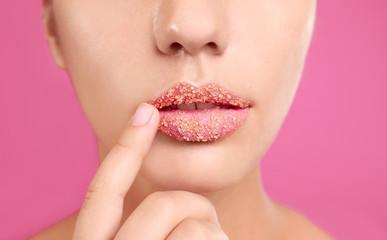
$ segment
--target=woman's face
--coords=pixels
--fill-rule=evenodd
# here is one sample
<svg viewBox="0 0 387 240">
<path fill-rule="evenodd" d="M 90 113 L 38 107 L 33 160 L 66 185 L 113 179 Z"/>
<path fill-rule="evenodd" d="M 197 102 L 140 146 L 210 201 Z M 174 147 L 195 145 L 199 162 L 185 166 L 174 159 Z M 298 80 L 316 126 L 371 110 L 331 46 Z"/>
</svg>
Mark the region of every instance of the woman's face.
<svg viewBox="0 0 387 240">
<path fill-rule="evenodd" d="M 242 179 L 258 167 L 258 162 L 273 141 L 292 103 L 301 75 L 314 24 L 316 0 L 129 0 L 54 0 L 46 6 L 47 17 L 54 13 L 56 24 L 50 38 L 50 45 L 58 65 L 68 71 L 84 111 L 96 134 L 101 158 L 110 150 L 129 121 L 139 103 L 149 101 L 178 82 L 185 81 L 197 85 L 209 82 L 218 84 L 251 102 L 250 114 L 243 124 L 234 132 L 215 141 L 203 142 L 178 141 L 161 133 L 157 135 L 139 173 L 142 178 L 165 189 L 183 189 L 196 192 L 204 192 L 220 190 Z"/>
</svg>

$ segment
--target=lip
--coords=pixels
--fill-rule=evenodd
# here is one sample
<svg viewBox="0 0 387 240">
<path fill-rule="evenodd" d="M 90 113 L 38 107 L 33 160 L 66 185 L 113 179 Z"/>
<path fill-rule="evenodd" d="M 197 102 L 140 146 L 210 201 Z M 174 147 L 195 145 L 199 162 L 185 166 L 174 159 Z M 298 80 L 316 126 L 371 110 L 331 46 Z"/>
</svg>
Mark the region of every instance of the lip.
<svg viewBox="0 0 387 240">
<path fill-rule="evenodd" d="M 232 133 L 240 127 L 248 117 L 251 104 L 249 101 L 228 90 L 217 83 L 207 83 L 203 84 L 198 87 L 184 81 L 180 81 L 149 102 L 159 110 L 160 114 L 160 121 L 158 129 L 161 132 L 179 141 L 196 142 L 203 142 L 214 141 Z M 218 105 L 212 108 L 189 110 L 176 109 L 175 105 L 190 104 L 197 104 L 200 103 L 205 103 Z M 171 106 L 175 107 L 171 110 Z"/>
</svg>

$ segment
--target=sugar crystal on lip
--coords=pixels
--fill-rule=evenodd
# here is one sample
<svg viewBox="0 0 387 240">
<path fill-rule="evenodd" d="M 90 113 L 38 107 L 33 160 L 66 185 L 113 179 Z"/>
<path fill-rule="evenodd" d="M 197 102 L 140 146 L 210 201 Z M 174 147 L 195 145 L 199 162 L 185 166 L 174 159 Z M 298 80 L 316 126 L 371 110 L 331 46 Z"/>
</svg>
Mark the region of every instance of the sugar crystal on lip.
<svg viewBox="0 0 387 240">
<path fill-rule="evenodd" d="M 200 87 L 196 87 L 186 82 L 182 81 L 172 87 L 165 92 L 159 97 L 149 102 L 157 108 L 161 108 L 172 105 L 186 104 L 203 102 L 207 103 L 220 104 L 226 104 L 242 108 L 248 107 L 250 104 L 249 102 L 239 97 L 234 94 L 229 92 L 215 83 L 209 83 L 204 85 Z"/>
<path fill-rule="evenodd" d="M 225 135 L 234 131 L 244 122 L 248 115 L 248 109 L 235 110 L 233 109 L 205 109 L 193 111 L 188 110 L 174 111 L 160 111 L 160 119 L 159 130 L 165 134 L 180 141 L 185 141 L 204 142 L 217 140 Z"/>
<path fill-rule="evenodd" d="M 182 81 L 169 89 L 159 97 L 149 102 L 159 109 L 174 105 L 198 103 L 209 103 L 219 105 L 232 105 L 241 109 L 222 109 L 218 108 L 204 109 L 192 111 L 193 110 L 166 111 L 160 110 L 160 118 L 159 131 L 167 135 L 180 141 L 184 141 L 205 142 L 217 140 L 225 135 L 234 131 L 245 121 L 248 116 L 248 112 L 249 102 L 229 92 L 218 85 L 213 83 L 205 84 L 199 88 Z"/>
</svg>

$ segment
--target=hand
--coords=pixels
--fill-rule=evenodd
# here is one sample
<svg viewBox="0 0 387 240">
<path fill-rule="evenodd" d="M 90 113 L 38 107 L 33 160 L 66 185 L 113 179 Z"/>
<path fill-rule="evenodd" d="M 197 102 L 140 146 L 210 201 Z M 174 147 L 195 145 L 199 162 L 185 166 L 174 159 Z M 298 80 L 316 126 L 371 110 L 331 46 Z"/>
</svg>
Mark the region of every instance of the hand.
<svg viewBox="0 0 387 240">
<path fill-rule="evenodd" d="M 143 159 L 150 147 L 156 133 L 159 121 L 159 114 L 157 109 L 148 104 L 141 104 L 132 120 L 115 145 L 105 158 L 90 184 L 76 223 L 73 238 L 75 240 L 96 240 L 119 239 L 142 240 L 159 240 L 198 239 L 223 240 L 229 239 L 225 233 L 221 230 L 214 207 L 209 200 L 197 194 L 183 191 L 174 191 L 156 192 L 149 195 L 145 199 L 126 220 L 120 227 L 125 195 L 131 186 L 141 166 Z"/>
</svg>

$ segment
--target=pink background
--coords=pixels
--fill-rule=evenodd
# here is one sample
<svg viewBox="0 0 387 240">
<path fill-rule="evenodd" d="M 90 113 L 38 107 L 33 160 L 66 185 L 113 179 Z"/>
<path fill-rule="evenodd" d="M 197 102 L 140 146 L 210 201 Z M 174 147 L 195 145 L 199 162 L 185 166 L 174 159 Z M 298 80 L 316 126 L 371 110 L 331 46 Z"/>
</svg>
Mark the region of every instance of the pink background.
<svg viewBox="0 0 387 240">
<path fill-rule="evenodd" d="M 387 239 L 387 36 L 387 0 L 320 0 L 317 23 L 303 78 L 292 108 L 276 140 L 262 161 L 262 171 L 266 190 L 271 197 L 305 214 L 323 229 L 338 239 Z M 40 1 L 25 0 L 21 1 L 1 1 L 0 6 L 0 186 L 0 239 L 25 239 L 80 208 L 85 190 L 98 165 L 94 135 L 81 109 L 67 75 L 55 66 L 44 38 L 40 18 L 41 12 Z"/>
</svg>

